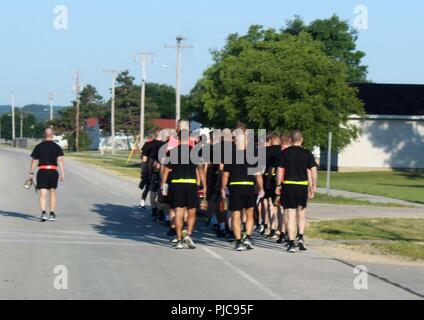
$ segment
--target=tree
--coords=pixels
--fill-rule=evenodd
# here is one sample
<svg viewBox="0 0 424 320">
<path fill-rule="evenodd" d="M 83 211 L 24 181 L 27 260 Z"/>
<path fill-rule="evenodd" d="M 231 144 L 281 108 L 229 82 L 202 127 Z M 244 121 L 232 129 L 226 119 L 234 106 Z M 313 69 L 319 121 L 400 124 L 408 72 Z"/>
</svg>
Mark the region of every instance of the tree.
<svg viewBox="0 0 424 320">
<path fill-rule="evenodd" d="M 140 110 L 141 90 L 140 86 L 135 85 L 134 82 L 135 78 L 129 74 L 129 71 L 124 71 L 117 76 L 116 97 L 116 119 L 115 117 L 116 125 L 116 130 L 121 130 L 128 134 L 129 133 L 135 136 L 139 134 L 140 126 Z M 146 105 L 145 109 L 146 123 L 146 129 L 152 128 L 152 119 L 157 118 L 159 114 L 159 110 L 157 104 L 153 102 L 151 98 L 146 96 Z M 109 101 L 107 105 L 111 105 Z"/>
<path fill-rule="evenodd" d="M 281 32 L 297 35 L 303 32 L 307 32 L 316 40 L 321 41 L 324 45 L 324 51 L 330 56 L 345 63 L 348 68 L 348 81 L 353 82 L 365 82 L 368 70 L 367 66 L 360 64 L 365 55 L 365 53 L 356 49 L 356 42 L 358 38 L 357 31 L 349 27 L 348 21 L 342 21 L 338 16 L 334 15 L 328 19 L 316 20 L 306 26 L 304 22 L 298 15 L 294 19 L 287 22 L 287 27 Z"/>
<path fill-rule="evenodd" d="M 83 128 L 85 121 L 89 118 L 95 118 L 99 119 L 100 124 L 107 123 L 106 117 L 108 112 L 104 102 L 102 96 L 98 94 L 97 90 L 93 85 L 88 84 L 81 90 L 80 95 L 80 127 Z M 75 129 L 75 106 L 76 102 L 72 101 L 73 106 L 64 109 L 59 112 L 59 117 L 52 122 L 48 123 L 52 125 L 58 130 L 64 132 L 73 132 Z"/>
<path fill-rule="evenodd" d="M 327 135 L 329 130 L 333 130 L 335 148 L 342 148 L 358 135 L 358 128 L 348 125 L 349 114 L 363 114 L 363 105 L 356 96 L 356 90 L 348 85 L 348 69 L 345 63 L 327 55 L 323 44 L 313 39 L 309 33 L 301 31 L 298 35 L 282 34 L 272 29 L 265 30 L 260 26 L 252 26 L 246 36 L 230 35 L 223 50 L 213 52 L 214 64 L 205 71 L 204 78 L 198 83 L 199 87 L 191 97 L 191 101 L 201 103 L 207 115 L 209 125 L 218 127 L 233 126 L 239 121 L 246 123 L 249 127 L 280 131 L 298 129 L 304 131 L 307 144 L 310 147 L 314 145 L 323 146 L 327 145 Z"/>
<path fill-rule="evenodd" d="M 23 136 L 26 138 L 40 138 L 43 136 L 44 124 L 38 123 L 34 115 L 29 113 L 23 113 L 19 108 L 15 108 L 15 137 L 18 138 L 20 137 L 20 117 L 22 112 L 23 118 Z M 0 119 L 1 123 L 1 135 L 2 139 L 12 140 L 12 123 L 10 114 L 3 114 Z"/>
</svg>

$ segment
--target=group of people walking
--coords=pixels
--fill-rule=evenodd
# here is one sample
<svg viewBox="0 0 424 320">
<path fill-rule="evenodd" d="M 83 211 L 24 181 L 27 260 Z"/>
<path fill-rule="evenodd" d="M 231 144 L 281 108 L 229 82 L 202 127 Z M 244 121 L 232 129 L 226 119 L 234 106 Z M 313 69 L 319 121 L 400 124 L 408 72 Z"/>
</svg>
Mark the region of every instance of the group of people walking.
<svg viewBox="0 0 424 320">
<path fill-rule="evenodd" d="M 299 131 L 280 134 L 273 133 L 261 140 L 240 124 L 233 132 L 229 129 L 211 131 L 209 136 L 192 136 L 187 128 L 180 128 L 176 130 L 156 130 L 142 148 L 141 181 L 139 187 L 143 190 L 139 209 L 147 211 L 146 202 L 149 195 L 149 207 L 153 220 L 169 227 L 168 235 L 174 249 L 183 249 L 185 245 L 192 249 L 196 248 L 193 236 L 198 213 L 202 212 L 218 236 L 227 238 L 235 243 L 235 250 L 239 251 L 250 250 L 254 248 L 252 236 L 255 231 L 287 246 L 287 251 L 306 250 L 304 238 L 308 198 L 314 198 L 317 182 L 317 166 L 312 153 L 303 147 L 303 134 Z M 36 167 L 38 168 L 36 181 L 40 196 L 41 222 L 56 221 L 56 191 L 59 178 L 64 181 L 63 151 L 53 140 L 54 134 L 52 129 L 46 129 L 45 134 L 46 140 L 38 145 L 31 154 L 32 158 L 29 176 L 30 181 L 34 180 Z M 47 215 L 47 198 L 50 193 L 49 217 Z"/>
<path fill-rule="evenodd" d="M 140 187 L 143 191 L 139 209 L 147 212 L 146 201 L 149 194 L 152 219 L 169 227 L 168 235 L 174 248 L 183 249 L 186 244 L 191 250 L 196 248 L 193 236 L 197 214 L 201 211 L 218 236 L 227 238 L 235 243 L 235 250 L 239 251 L 250 250 L 254 248 L 252 236 L 255 231 L 287 246 L 287 251 L 306 250 L 304 236 L 306 221 L 306 210 L 308 199 L 315 196 L 317 181 L 317 165 L 311 152 L 303 147 L 303 134 L 299 131 L 280 135 L 273 133 L 263 141 L 254 136 L 249 137 L 248 130 L 240 124 L 233 132 L 229 129 L 215 130 L 208 136 L 190 136 L 188 129 L 174 130 L 156 130 L 142 148 L 142 176 Z M 260 161 L 259 152 L 265 152 L 264 163 Z"/>
</svg>

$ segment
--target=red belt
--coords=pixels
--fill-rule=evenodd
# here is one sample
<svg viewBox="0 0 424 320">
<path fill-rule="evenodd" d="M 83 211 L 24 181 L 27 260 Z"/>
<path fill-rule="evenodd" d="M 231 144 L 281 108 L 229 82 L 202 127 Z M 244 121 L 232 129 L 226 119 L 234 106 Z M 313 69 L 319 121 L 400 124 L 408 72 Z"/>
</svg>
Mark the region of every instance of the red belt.
<svg viewBox="0 0 424 320">
<path fill-rule="evenodd" d="M 43 165 L 39 166 L 39 169 L 42 170 L 57 170 L 58 168 L 57 166 L 51 165 Z"/>
</svg>

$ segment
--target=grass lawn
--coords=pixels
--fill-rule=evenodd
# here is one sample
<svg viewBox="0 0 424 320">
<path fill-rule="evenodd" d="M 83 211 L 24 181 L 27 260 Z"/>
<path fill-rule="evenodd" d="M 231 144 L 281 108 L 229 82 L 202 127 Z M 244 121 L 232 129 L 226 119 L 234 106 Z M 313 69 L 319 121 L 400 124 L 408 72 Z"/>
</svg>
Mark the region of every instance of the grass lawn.
<svg viewBox="0 0 424 320">
<path fill-rule="evenodd" d="M 140 177 L 140 162 L 139 155 L 134 155 L 131 161 L 127 165 L 128 152 L 124 153 L 118 153 L 114 155 L 110 154 L 101 155 L 99 152 L 93 151 L 88 151 L 86 152 L 73 153 L 71 152 L 67 153 L 66 156 L 87 163 L 96 165 L 108 170 L 111 170 L 123 176 L 138 178 Z"/>
<path fill-rule="evenodd" d="M 371 172 L 343 173 L 333 172 L 331 176 L 331 187 L 336 189 L 382 196 L 424 204 L 424 172 L 405 172 L 395 171 L 393 172 Z M 325 172 L 319 172 L 319 187 L 325 187 L 326 181 Z"/>
<path fill-rule="evenodd" d="M 371 240 L 371 245 L 373 247 L 385 254 L 391 254 L 400 256 L 415 260 L 424 259 L 424 219 L 382 218 L 377 219 L 357 219 L 311 222 L 308 233 L 311 238 L 316 238 L 330 240 L 342 240 L 349 244 L 358 244 L 357 240 Z M 372 240 L 377 240 L 373 243 Z"/>
<path fill-rule="evenodd" d="M 382 203 L 372 202 L 365 200 L 354 199 L 352 198 L 348 198 L 340 196 L 328 196 L 324 194 L 320 194 L 316 193 L 314 200 L 310 200 L 310 203 L 324 204 L 345 205 L 356 205 L 365 206 L 388 207 L 408 207 L 401 204 L 393 203 Z"/>
</svg>

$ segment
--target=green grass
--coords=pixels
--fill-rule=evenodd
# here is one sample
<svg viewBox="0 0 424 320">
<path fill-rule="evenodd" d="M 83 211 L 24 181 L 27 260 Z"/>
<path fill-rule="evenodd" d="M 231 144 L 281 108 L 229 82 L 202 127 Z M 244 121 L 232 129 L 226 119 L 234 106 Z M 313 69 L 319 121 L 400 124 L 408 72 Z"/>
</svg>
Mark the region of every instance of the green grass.
<svg viewBox="0 0 424 320">
<path fill-rule="evenodd" d="M 331 175 L 331 187 L 335 189 L 388 197 L 413 202 L 424 204 L 424 172 L 408 172 L 395 171 L 391 172 L 366 172 L 344 173 L 333 172 Z M 319 172 L 319 187 L 325 187 L 326 181 L 325 172 Z"/>
<path fill-rule="evenodd" d="M 314 200 L 310 200 L 310 203 L 328 204 L 339 205 L 354 205 L 365 206 L 388 207 L 408 207 L 406 206 L 401 204 L 393 203 L 381 203 L 373 202 L 365 200 L 354 199 L 341 196 L 330 196 L 323 194 L 316 193 Z"/>
<path fill-rule="evenodd" d="M 411 259 L 424 259 L 424 219 L 382 218 L 377 219 L 362 219 L 340 220 L 312 222 L 309 229 L 308 234 L 311 238 L 316 238 L 330 240 L 343 240 L 348 244 L 362 240 L 374 240 L 377 242 L 371 242 L 371 246 L 386 254 L 391 254 L 404 257 Z"/>
<path fill-rule="evenodd" d="M 91 164 L 96 165 L 105 169 L 114 171 L 120 175 L 129 177 L 138 178 L 140 177 L 140 162 L 139 155 L 134 155 L 131 161 L 127 165 L 128 152 L 124 153 L 118 153 L 114 155 L 108 154 L 102 155 L 98 152 L 92 151 L 88 151 L 86 152 L 73 153 L 71 152 L 67 153 L 66 156 L 83 162 Z"/>
</svg>

